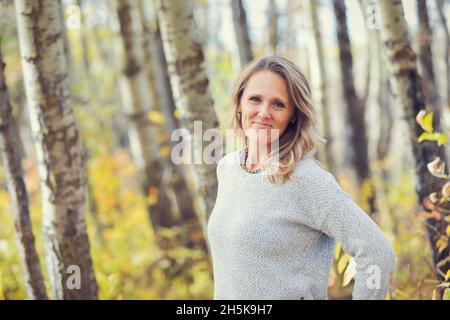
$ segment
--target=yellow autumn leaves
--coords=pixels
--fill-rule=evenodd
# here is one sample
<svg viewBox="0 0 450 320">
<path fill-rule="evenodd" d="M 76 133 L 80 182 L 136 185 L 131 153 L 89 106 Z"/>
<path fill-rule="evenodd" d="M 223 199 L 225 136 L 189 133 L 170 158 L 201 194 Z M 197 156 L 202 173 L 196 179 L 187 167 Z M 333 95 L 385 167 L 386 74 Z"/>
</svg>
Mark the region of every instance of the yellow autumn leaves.
<svg viewBox="0 0 450 320">
<path fill-rule="evenodd" d="M 433 112 L 428 113 L 424 110 L 422 110 L 417 114 L 416 119 L 417 123 L 420 125 L 425 132 L 420 135 L 418 139 L 419 143 L 426 140 L 432 141 L 436 141 L 438 144 L 440 146 L 448 141 L 448 137 L 443 133 L 435 132 L 433 126 Z"/>
<path fill-rule="evenodd" d="M 449 247 L 450 235 L 450 218 L 448 206 L 450 199 L 450 175 L 445 173 L 445 163 L 440 157 L 436 157 L 435 159 L 427 164 L 427 170 L 434 176 L 448 181 L 437 191 L 431 193 L 428 197 L 424 199 L 423 204 L 426 210 L 418 212 L 419 217 L 441 221 L 445 231 L 438 231 L 437 238 L 435 246 L 440 254 Z M 439 147 L 448 141 L 448 137 L 443 133 L 435 131 L 433 127 L 433 113 L 428 113 L 423 109 L 416 115 L 416 121 L 424 131 L 418 138 L 419 143 L 427 140 L 437 142 Z M 433 292 L 432 300 L 450 300 L 450 269 L 445 273 L 445 279 Z M 446 258 L 437 263 L 436 267 L 438 271 L 441 266 L 446 264 Z M 439 287 L 445 288 L 442 295 Z"/>
</svg>

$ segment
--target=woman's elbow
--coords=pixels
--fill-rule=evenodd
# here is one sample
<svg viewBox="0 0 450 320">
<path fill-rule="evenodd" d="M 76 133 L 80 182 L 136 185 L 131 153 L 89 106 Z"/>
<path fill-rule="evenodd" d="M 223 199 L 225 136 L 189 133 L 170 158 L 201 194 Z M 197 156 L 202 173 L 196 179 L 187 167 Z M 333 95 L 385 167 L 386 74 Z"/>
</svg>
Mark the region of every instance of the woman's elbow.
<svg viewBox="0 0 450 320">
<path fill-rule="evenodd" d="M 382 272 L 386 273 L 386 276 L 389 276 L 393 271 L 395 267 L 396 261 L 396 256 L 394 248 L 387 238 L 383 237 L 382 241 L 378 243 L 378 247 L 376 251 L 374 259 L 376 264 L 378 264 Z"/>
</svg>

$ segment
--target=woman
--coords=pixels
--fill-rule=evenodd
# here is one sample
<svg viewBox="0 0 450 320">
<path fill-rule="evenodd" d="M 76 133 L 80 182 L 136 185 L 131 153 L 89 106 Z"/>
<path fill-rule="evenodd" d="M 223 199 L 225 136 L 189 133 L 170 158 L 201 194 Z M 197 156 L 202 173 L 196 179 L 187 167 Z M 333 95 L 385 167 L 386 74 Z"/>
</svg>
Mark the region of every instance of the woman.
<svg viewBox="0 0 450 320">
<path fill-rule="evenodd" d="M 310 85 L 304 75 L 294 63 L 282 57 L 270 56 L 256 60 L 244 69 L 238 79 L 233 93 L 234 107 L 234 129 L 240 129 L 245 142 L 245 148 L 228 154 L 220 160 L 217 166 L 218 194 L 212 214 L 208 222 L 208 238 L 212 254 L 214 281 L 214 299 L 327 299 L 328 277 L 332 262 L 335 241 L 339 241 L 346 252 L 354 257 L 356 264 L 356 272 L 353 299 L 384 299 L 388 288 L 390 275 L 394 267 L 395 257 L 392 246 L 375 223 L 370 218 L 340 187 L 332 174 L 323 169 L 313 157 L 317 144 L 322 140 L 317 133 L 314 111 L 311 101 Z M 266 150 L 262 157 L 260 150 Z"/>
</svg>

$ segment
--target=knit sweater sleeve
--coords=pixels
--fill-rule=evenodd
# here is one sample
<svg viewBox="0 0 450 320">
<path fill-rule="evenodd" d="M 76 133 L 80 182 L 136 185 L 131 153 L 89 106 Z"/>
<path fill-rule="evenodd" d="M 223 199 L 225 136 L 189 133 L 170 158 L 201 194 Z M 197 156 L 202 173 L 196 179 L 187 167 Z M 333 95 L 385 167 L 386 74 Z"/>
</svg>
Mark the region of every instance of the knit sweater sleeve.
<svg viewBox="0 0 450 320">
<path fill-rule="evenodd" d="M 346 253 L 350 254 L 354 259 L 356 266 L 355 284 L 352 296 L 354 300 L 380 300 L 385 299 L 389 285 L 389 279 L 395 264 L 395 254 L 392 246 L 375 222 L 358 206 L 346 192 L 342 190 L 333 176 L 330 182 L 331 186 L 331 193 L 334 198 L 334 208 L 332 208 L 323 221 L 322 231 L 339 242 Z"/>
</svg>

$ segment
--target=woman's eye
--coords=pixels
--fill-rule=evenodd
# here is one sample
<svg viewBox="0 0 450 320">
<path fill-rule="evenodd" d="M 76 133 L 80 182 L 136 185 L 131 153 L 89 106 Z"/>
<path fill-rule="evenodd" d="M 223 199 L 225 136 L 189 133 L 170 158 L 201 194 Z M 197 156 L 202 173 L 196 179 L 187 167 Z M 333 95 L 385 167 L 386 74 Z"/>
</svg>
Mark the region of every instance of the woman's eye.
<svg viewBox="0 0 450 320">
<path fill-rule="evenodd" d="M 278 108 L 283 108 L 284 106 L 284 104 L 279 102 L 275 103 L 275 106 Z"/>
<path fill-rule="evenodd" d="M 251 97 L 250 100 L 253 101 L 259 101 L 259 98 L 255 97 Z"/>
</svg>

